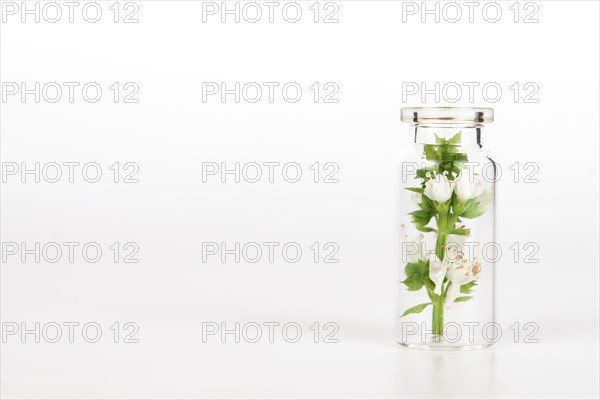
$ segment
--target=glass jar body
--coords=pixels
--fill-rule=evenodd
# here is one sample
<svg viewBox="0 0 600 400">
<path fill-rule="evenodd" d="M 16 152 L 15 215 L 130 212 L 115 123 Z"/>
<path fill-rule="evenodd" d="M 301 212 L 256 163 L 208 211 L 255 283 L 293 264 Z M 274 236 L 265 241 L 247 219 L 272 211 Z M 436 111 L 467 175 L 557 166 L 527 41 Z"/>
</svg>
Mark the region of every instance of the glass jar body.
<svg viewBox="0 0 600 400">
<path fill-rule="evenodd" d="M 495 261 L 500 252 L 495 241 L 495 185 L 498 168 L 481 145 L 482 126 L 464 126 L 439 124 L 423 126 L 418 124 L 410 127 L 415 141 L 403 155 L 401 163 L 400 226 L 402 241 L 402 258 L 398 268 L 396 307 L 396 342 L 402 346 L 432 350 L 471 349 L 487 347 L 498 339 L 498 328 L 495 322 L 494 287 Z"/>
</svg>

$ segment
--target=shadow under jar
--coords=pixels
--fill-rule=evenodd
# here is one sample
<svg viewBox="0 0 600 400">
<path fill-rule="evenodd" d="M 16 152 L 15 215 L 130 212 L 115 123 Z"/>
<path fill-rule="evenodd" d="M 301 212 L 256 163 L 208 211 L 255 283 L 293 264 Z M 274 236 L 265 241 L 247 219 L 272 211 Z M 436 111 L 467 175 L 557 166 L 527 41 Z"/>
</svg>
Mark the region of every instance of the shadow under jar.
<svg viewBox="0 0 600 400">
<path fill-rule="evenodd" d="M 493 121 L 493 108 L 418 107 L 402 109 L 402 121 L 410 123 L 410 133 L 415 142 L 403 154 L 401 166 L 401 214 L 402 259 L 398 267 L 399 275 L 396 302 L 395 335 L 397 343 L 406 347 L 433 350 L 456 350 L 485 348 L 498 340 L 498 332 L 494 317 L 494 277 L 495 261 L 499 253 L 495 239 L 495 187 L 497 167 L 483 148 L 481 139 L 484 132 L 484 124 Z"/>
</svg>

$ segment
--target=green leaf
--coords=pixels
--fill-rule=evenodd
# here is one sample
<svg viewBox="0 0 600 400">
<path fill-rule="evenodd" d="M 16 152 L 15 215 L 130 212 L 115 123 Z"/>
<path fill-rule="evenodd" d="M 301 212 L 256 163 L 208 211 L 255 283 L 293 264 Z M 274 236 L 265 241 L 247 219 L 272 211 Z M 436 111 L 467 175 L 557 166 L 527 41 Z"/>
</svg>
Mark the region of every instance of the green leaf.
<svg viewBox="0 0 600 400">
<path fill-rule="evenodd" d="M 448 144 L 453 145 L 459 145 L 461 141 L 461 139 L 462 131 L 459 131 L 458 133 L 454 135 L 451 139 L 448 140 Z"/>
<path fill-rule="evenodd" d="M 434 215 L 432 211 L 428 210 L 426 210 L 420 209 L 422 210 L 417 210 L 410 213 L 408 214 L 412 216 L 412 221 L 415 225 L 419 226 L 424 226 L 428 224 Z"/>
<path fill-rule="evenodd" d="M 466 211 L 461 214 L 461 217 L 465 218 L 470 219 L 476 218 L 482 215 L 485 211 L 486 210 L 482 210 L 478 207 L 476 207 L 474 208 Z M 480 203 L 476 204 L 479 205 L 479 204 Z"/>
<path fill-rule="evenodd" d="M 473 288 L 477 285 L 477 282 L 475 281 L 471 281 L 471 282 L 461 285 L 460 292 L 464 294 L 469 294 L 471 293 Z"/>
<path fill-rule="evenodd" d="M 470 229 L 466 228 L 461 229 L 457 228 L 453 228 L 448 231 L 449 234 L 461 235 L 464 236 L 468 236 L 470 233 Z"/>
<path fill-rule="evenodd" d="M 406 286 L 409 291 L 414 291 L 419 290 L 425 285 L 430 285 L 429 270 L 429 261 L 418 260 L 417 262 L 413 263 L 408 263 L 405 267 L 405 271 L 406 279 L 402 283 Z"/>
<path fill-rule="evenodd" d="M 455 208 L 455 212 L 462 217 L 467 218 L 475 218 L 483 214 L 484 211 L 480 210 L 480 202 L 474 198 L 466 200 L 468 201 L 462 203 Z"/>
<path fill-rule="evenodd" d="M 412 192 L 421 193 L 421 195 L 424 191 L 424 189 L 423 188 L 413 187 L 412 187 L 405 188 L 405 189 Z"/>
<path fill-rule="evenodd" d="M 433 228 L 430 227 L 417 225 L 416 228 L 418 231 L 425 232 L 437 232 L 437 230 Z"/>
<path fill-rule="evenodd" d="M 407 277 L 419 276 L 420 277 L 428 276 L 429 267 L 428 265 L 428 261 L 419 260 L 415 263 L 407 263 L 405 269 L 405 273 Z"/>
<path fill-rule="evenodd" d="M 436 139 L 436 144 L 430 144 L 424 145 L 424 153 L 425 157 L 428 161 L 432 161 L 436 163 L 433 169 L 436 174 L 440 174 L 447 170 L 448 174 L 448 179 L 455 179 L 456 176 L 460 171 L 462 167 L 462 163 L 468 159 L 466 154 L 459 151 L 459 146 L 461 142 L 461 132 L 458 132 L 451 138 L 447 140 L 435 135 Z M 424 179 L 426 172 L 430 170 L 429 166 L 427 170 L 417 171 L 417 177 Z"/>
<path fill-rule="evenodd" d="M 408 214 L 411 215 L 414 217 L 421 218 L 431 218 L 431 212 L 430 212 L 426 210 L 417 210 L 410 213 Z"/>
<path fill-rule="evenodd" d="M 435 170 L 433 166 L 429 166 L 429 167 L 422 168 L 417 170 L 416 173 L 416 178 L 425 179 L 426 177 L 427 172 L 431 172 L 431 173 L 435 172 Z"/>
<path fill-rule="evenodd" d="M 421 199 L 421 203 L 419 204 L 422 210 L 424 210 L 432 212 L 432 213 L 435 212 L 435 206 L 432 200 L 427 197 L 428 196 L 423 195 Z"/>
<path fill-rule="evenodd" d="M 438 149 L 438 146 L 430 145 L 425 145 L 424 148 L 426 159 L 432 161 L 441 161 L 442 157 L 441 153 Z"/>
<path fill-rule="evenodd" d="M 462 296 L 464 297 L 460 297 L 456 298 L 454 302 L 464 302 L 469 300 L 473 298 L 472 296 Z"/>
<path fill-rule="evenodd" d="M 409 277 L 403 281 L 401 283 L 405 284 L 408 290 L 411 291 L 415 291 L 419 290 L 424 286 L 424 282 L 423 279 L 419 276 L 411 276 Z"/>
<path fill-rule="evenodd" d="M 420 313 L 429 305 L 433 303 L 423 303 L 410 308 L 405 311 L 401 316 L 402 317 L 407 316 L 405 315 Z"/>
</svg>

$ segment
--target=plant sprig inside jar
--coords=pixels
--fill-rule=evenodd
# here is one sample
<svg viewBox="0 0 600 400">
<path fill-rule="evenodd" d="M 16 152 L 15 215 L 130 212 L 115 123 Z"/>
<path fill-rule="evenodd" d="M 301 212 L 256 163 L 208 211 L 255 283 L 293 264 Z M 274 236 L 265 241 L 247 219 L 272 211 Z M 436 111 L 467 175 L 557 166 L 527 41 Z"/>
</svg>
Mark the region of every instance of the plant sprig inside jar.
<svg viewBox="0 0 600 400">
<path fill-rule="evenodd" d="M 468 296 L 476 285 L 481 267 L 480 263 L 474 258 L 470 260 L 463 254 L 462 250 L 466 237 L 470 235 L 470 230 L 463 220 L 476 218 L 484 214 L 493 201 L 493 192 L 485 187 L 480 176 L 476 175 L 468 163 L 467 155 L 460 152 L 461 132 L 446 140 L 436 135 L 436 144 L 424 144 L 424 158 L 431 163 L 417 170 L 415 179 L 419 180 L 421 186 L 408 188 L 418 209 L 410 213 L 412 222 L 420 233 L 412 242 L 415 251 L 408 255 L 405 269 L 406 279 L 402 282 L 409 291 L 426 290 L 430 301 L 408 308 L 400 317 L 421 312 L 432 305 L 432 329 L 435 336 L 442 337 L 444 327 L 444 308 L 450 308 L 455 303 L 471 300 L 473 296 Z M 423 240 L 427 234 L 435 235 L 435 251 L 428 255 L 423 254 Z"/>
</svg>

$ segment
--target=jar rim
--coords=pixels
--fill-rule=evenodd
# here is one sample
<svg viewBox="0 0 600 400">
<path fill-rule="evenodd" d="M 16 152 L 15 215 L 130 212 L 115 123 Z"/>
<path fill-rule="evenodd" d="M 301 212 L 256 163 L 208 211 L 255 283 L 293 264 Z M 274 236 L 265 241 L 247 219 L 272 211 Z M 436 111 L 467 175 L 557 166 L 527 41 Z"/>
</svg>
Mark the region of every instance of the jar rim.
<svg viewBox="0 0 600 400">
<path fill-rule="evenodd" d="M 401 119 L 403 122 L 424 123 L 486 123 L 493 122 L 494 118 L 494 109 L 482 107 L 403 107 L 401 110 Z"/>
</svg>

